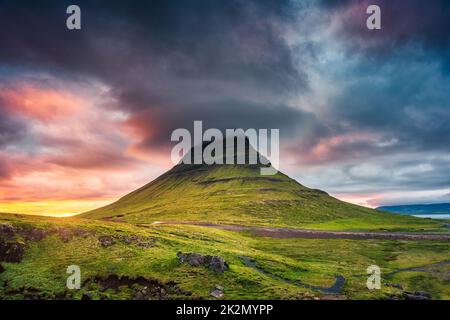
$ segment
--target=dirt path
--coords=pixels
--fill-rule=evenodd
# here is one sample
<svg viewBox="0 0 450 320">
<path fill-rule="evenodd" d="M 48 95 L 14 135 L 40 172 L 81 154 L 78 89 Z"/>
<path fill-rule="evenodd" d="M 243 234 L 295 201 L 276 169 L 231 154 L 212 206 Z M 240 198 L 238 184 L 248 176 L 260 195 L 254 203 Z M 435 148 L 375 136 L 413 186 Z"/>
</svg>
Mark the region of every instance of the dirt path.
<svg viewBox="0 0 450 320">
<path fill-rule="evenodd" d="M 216 228 L 233 231 L 249 231 L 255 236 L 277 238 L 296 238 L 319 239 L 362 239 L 403 240 L 431 240 L 450 241 L 450 234 L 441 234 L 411 233 L 389 232 L 357 232 L 335 231 L 304 229 L 279 228 L 261 227 L 253 227 L 237 225 L 222 225 L 209 223 L 195 222 L 160 221 L 147 225 L 140 225 L 146 227 L 160 225 L 191 225 Z"/>
</svg>

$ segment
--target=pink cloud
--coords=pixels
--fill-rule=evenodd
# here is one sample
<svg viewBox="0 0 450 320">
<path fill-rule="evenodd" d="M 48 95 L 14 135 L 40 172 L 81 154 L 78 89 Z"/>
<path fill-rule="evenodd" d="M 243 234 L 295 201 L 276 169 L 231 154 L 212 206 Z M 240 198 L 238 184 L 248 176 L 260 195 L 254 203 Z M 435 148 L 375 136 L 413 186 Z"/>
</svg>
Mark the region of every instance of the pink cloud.
<svg viewBox="0 0 450 320">
<path fill-rule="evenodd" d="M 2 107 L 9 112 L 18 114 L 25 117 L 36 119 L 43 121 L 48 121 L 60 117 L 68 117 L 80 109 L 86 106 L 86 101 L 71 92 L 54 89 L 39 87 L 24 83 L 12 86 L 0 86 L 0 100 Z"/>
<path fill-rule="evenodd" d="M 151 158 L 143 159 L 130 151 L 142 136 L 143 132 L 133 132 L 127 129 L 127 117 L 108 108 L 107 103 L 112 100 L 101 90 L 81 88 L 77 90 L 76 86 L 67 85 L 65 90 L 43 87 L 21 82 L 0 86 L 0 101 L 5 112 L 23 119 L 28 129 L 29 137 L 33 139 L 33 145 L 17 143 L 0 151 L 0 211 L 6 211 L 10 203 L 24 202 L 72 200 L 113 200 L 155 178 L 163 169 Z"/>
<path fill-rule="evenodd" d="M 371 145 L 378 142 L 381 138 L 379 134 L 359 132 L 353 132 L 333 136 L 329 136 L 321 138 L 312 145 L 302 144 L 298 146 L 291 144 L 286 147 L 286 157 L 290 157 L 295 158 L 297 163 L 301 165 L 309 165 L 320 164 L 345 160 L 356 157 L 360 154 L 364 152 L 364 146 Z"/>
</svg>

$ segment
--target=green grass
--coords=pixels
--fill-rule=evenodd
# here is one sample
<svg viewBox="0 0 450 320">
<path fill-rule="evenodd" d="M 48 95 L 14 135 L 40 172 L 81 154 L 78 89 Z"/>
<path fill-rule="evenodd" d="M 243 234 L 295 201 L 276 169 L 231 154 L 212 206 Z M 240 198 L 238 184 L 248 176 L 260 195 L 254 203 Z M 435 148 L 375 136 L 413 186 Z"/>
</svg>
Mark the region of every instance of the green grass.
<svg viewBox="0 0 450 320">
<path fill-rule="evenodd" d="M 127 195 L 110 205 L 82 214 L 82 218 L 108 219 L 136 224 L 149 223 L 156 221 L 196 221 L 226 224 L 238 224 L 242 225 L 343 230 L 386 230 L 411 231 L 422 229 L 421 231 L 443 231 L 442 223 L 430 220 L 381 212 L 340 201 L 319 190 L 309 189 L 280 172 L 273 176 L 261 176 L 259 166 L 238 165 L 189 166 L 181 165 L 175 167 L 147 185 Z"/>
<path fill-rule="evenodd" d="M 86 236 L 78 236 L 65 243 L 58 234 L 50 235 L 40 241 L 28 243 L 24 259 L 19 263 L 1 263 L 5 270 L 0 276 L 0 299 L 21 299 L 36 290 L 44 298 L 51 299 L 63 296 L 67 298 L 79 299 L 83 293 L 89 292 L 97 299 L 103 295 L 113 299 L 131 299 L 132 289 L 123 287 L 117 292 L 110 289 L 101 293 L 98 286 L 87 283 L 78 291 L 71 291 L 65 288 L 67 266 L 74 264 L 81 266 L 83 282 L 94 277 L 115 274 L 134 278 L 140 276 L 166 283 L 173 280 L 180 289 L 192 292 L 192 296 L 172 295 L 171 298 L 200 298 L 211 299 L 209 292 L 217 284 L 223 285 L 226 299 L 306 299 L 324 296 L 321 292 L 298 286 L 291 282 L 299 280 L 305 284 L 323 287 L 332 285 L 337 274 L 346 278 L 342 296 L 351 299 L 382 299 L 402 292 L 398 289 L 383 285 L 381 290 L 367 290 L 365 272 L 368 265 L 375 264 L 381 267 L 382 275 L 399 269 L 426 265 L 450 259 L 450 246 L 448 242 L 430 241 L 394 241 L 327 239 L 280 239 L 253 237 L 248 233 L 235 232 L 196 226 L 182 226 L 162 225 L 146 228 L 124 223 L 110 222 L 76 218 L 50 218 L 8 215 L 0 215 L 0 224 L 4 223 L 48 230 L 58 228 L 87 230 Z M 450 299 L 450 286 L 448 282 L 448 265 L 435 268 L 432 272 L 401 272 L 382 280 L 386 282 L 400 284 L 408 291 L 420 290 L 430 292 L 434 299 Z M 178 251 L 222 256 L 231 267 L 223 274 L 217 274 L 204 267 L 193 267 L 179 262 L 176 256 Z M 134 235 L 155 239 L 154 245 L 144 248 L 118 241 L 110 247 L 103 248 L 98 240 L 101 235 L 115 236 Z M 243 263 L 241 256 L 250 257 L 264 273 Z"/>
</svg>

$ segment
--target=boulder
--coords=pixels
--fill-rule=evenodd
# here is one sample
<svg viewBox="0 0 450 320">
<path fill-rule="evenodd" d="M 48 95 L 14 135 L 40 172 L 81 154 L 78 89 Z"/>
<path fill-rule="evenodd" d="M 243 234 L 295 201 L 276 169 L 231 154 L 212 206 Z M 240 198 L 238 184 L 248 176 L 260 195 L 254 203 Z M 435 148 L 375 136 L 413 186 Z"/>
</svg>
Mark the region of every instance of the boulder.
<svg viewBox="0 0 450 320">
<path fill-rule="evenodd" d="M 204 266 L 217 273 L 222 273 L 228 269 L 228 265 L 222 257 L 216 256 L 209 256 L 211 255 L 204 256 L 200 254 L 196 253 L 186 253 L 178 252 L 177 255 L 181 263 L 187 263 L 191 266 L 195 267 Z"/>
<path fill-rule="evenodd" d="M 223 291 L 217 289 L 213 289 L 210 293 L 211 296 L 217 299 L 220 299 L 224 297 L 224 295 Z"/>
<path fill-rule="evenodd" d="M 64 242 L 68 242 L 72 240 L 73 238 L 73 234 L 69 229 L 65 228 L 58 228 L 57 231 L 59 235 L 61 240 Z"/>
<path fill-rule="evenodd" d="M 90 293 L 84 293 L 81 298 L 81 300 L 91 300 L 93 299 L 93 295 Z"/>
<path fill-rule="evenodd" d="M 40 241 L 44 239 L 50 232 L 43 229 L 39 229 L 32 227 L 28 228 L 24 228 L 21 233 L 27 242 L 28 241 Z"/>
<path fill-rule="evenodd" d="M 205 256 L 195 253 L 184 253 L 178 252 L 177 255 L 181 263 L 185 263 L 185 262 L 192 266 L 197 267 L 205 264 L 206 261 Z"/>
<path fill-rule="evenodd" d="M 7 242 L 0 239 L 0 261 L 15 263 L 20 262 L 23 258 L 25 250 L 25 245 L 15 242 Z"/>
<path fill-rule="evenodd" d="M 6 224 L 0 224 L 0 237 L 8 239 L 12 239 L 17 231 L 15 227 L 9 224 L 4 223 Z"/>
<path fill-rule="evenodd" d="M 99 241 L 102 247 L 108 247 L 113 245 L 114 243 L 114 241 L 113 237 L 109 236 L 101 236 L 100 238 L 99 236 Z"/>
<path fill-rule="evenodd" d="M 403 290 L 403 289 L 402 285 L 398 284 L 386 283 L 385 285 L 389 287 L 396 288 L 402 290 Z"/>
<path fill-rule="evenodd" d="M 417 291 L 415 292 L 404 292 L 403 295 L 406 300 L 430 300 L 432 295 L 426 292 Z"/>
<path fill-rule="evenodd" d="M 209 261 L 208 266 L 209 269 L 217 273 L 222 273 L 226 270 L 228 269 L 228 265 L 224 260 L 222 257 L 216 256 L 209 256 L 207 257 Z"/>
</svg>

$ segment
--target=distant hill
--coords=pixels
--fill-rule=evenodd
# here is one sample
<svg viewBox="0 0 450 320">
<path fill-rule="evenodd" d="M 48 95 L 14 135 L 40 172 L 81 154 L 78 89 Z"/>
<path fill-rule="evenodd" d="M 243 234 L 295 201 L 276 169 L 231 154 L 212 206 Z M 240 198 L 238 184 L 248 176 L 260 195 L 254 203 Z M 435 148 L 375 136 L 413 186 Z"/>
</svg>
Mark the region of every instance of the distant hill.
<svg viewBox="0 0 450 320">
<path fill-rule="evenodd" d="M 382 206 L 377 208 L 377 210 L 385 211 L 399 214 L 408 215 L 434 214 L 450 214 L 450 203 L 440 203 L 438 204 L 419 204 L 409 205 L 387 206 Z"/>
</svg>

